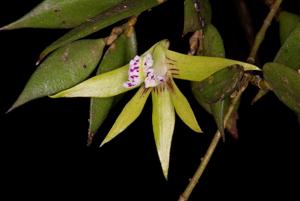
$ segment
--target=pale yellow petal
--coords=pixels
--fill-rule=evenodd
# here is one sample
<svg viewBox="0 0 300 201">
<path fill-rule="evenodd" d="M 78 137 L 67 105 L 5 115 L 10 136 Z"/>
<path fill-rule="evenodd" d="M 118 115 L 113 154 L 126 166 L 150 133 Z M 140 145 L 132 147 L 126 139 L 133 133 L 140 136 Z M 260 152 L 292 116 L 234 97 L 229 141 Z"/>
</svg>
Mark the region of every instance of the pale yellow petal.
<svg viewBox="0 0 300 201">
<path fill-rule="evenodd" d="M 174 109 L 171 98 L 169 93 L 167 89 L 159 90 L 155 89 L 152 93 L 153 111 L 152 118 L 153 130 L 157 149 L 163 172 L 166 179 L 168 176 L 169 163 L 170 157 L 170 153 L 172 138 L 174 130 L 175 120 L 175 114 Z"/>
<path fill-rule="evenodd" d="M 112 71 L 95 76 L 69 89 L 63 91 L 52 96 L 50 96 L 51 98 L 70 97 L 109 97 L 117 95 L 132 89 L 135 87 L 129 88 L 124 87 L 124 83 L 127 81 L 128 77 L 128 65 L 122 67 Z"/>
<path fill-rule="evenodd" d="M 170 87 L 170 93 L 173 104 L 175 108 L 175 110 L 178 115 L 186 125 L 196 132 L 202 132 L 202 131 L 196 119 L 193 111 L 188 101 L 185 96 L 184 96 L 176 85 L 172 79 L 171 89 Z"/>
<path fill-rule="evenodd" d="M 101 145 L 101 146 L 114 138 L 123 131 L 132 123 L 134 122 L 141 113 L 151 90 L 150 89 L 146 89 L 142 86 L 133 97 L 125 106 L 112 127 L 104 140 Z"/>
<path fill-rule="evenodd" d="M 196 56 L 192 56 L 179 53 L 173 51 L 167 50 L 166 54 L 168 59 L 169 67 L 172 73 L 174 78 L 195 81 L 201 81 L 205 79 L 214 73 L 222 69 L 232 65 L 237 64 L 243 66 L 244 70 L 261 70 L 257 66 L 247 63 L 239 61 L 218 57 Z"/>
</svg>

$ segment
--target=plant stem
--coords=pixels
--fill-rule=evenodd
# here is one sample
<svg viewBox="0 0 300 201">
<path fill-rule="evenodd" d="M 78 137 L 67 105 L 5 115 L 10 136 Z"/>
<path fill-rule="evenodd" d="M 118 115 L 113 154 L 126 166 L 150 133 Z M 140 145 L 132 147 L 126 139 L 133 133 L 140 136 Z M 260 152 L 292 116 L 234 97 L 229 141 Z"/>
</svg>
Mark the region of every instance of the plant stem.
<svg viewBox="0 0 300 201">
<path fill-rule="evenodd" d="M 217 146 L 217 145 L 221 138 L 221 134 L 218 130 L 214 136 L 209 146 L 196 171 L 190 181 L 184 192 L 179 197 L 178 201 L 188 201 L 189 198 L 192 192 L 199 181 L 211 158 Z M 261 28 L 257 34 L 254 41 L 250 54 L 247 60 L 250 63 L 255 63 L 255 58 L 258 50 L 263 40 L 264 40 L 265 34 L 272 21 L 278 10 L 282 2 L 282 0 L 276 0 L 272 6 Z M 250 80 L 251 76 L 250 74 L 247 81 L 247 77 L 244 84 L 238 93 L 233 99 L 228 111 L 225 116 L 224 120 L 224 124 L 225 126 L 229 118 L 233 112 L 236 105 L 241 96 L 241 95 L 246 88 Z"/>
<path fill-rule="evenodd" d="M 282 2 L 282 0 L 276 0 L 272 6 L 271 7 L 270 11 L 265 19 L 263 24 L 261 28 L 257 34 L 255 38 L 254 45 L 253 45 L 249 56 L 247 60 L 250 63 L 255 63 L 255 58 L 258 50 L 263 40 L 264 40 L 265 34 L 272 21 L 278 10 Z"/>
<path fill-rule="evenodd" d="M 217 131 L 207 151 L 194 175 L 190 181 L 190 182 L 185 190 L 180 196 L 179 200 L 177 201 L 187 201 L 189 198 L 193 190 L 197 184 L 205 169 L 216 147 L 221 138 L 221 135 L 219 131 Z"/>
<path fill-rule="evenodd" d="M 189 198 L 192 192 L 199 181 L 211 158 L 216 148 L 218 143 L 222 137 L 220 131 L 217 131 L 214 136 L 209 146 L 196 171 L 190 181 L 184 192 L 179 197 L 178 201 L 188 201 Z M 240 98 L 242 93 L 246 88 L 248 84 L 248 82 L 245 83 L 245 84 L 233 99 L 231 104 L 224 118 L 224 124 L 225 126 L 229 118 L 233 112 L 237 103 Z"/>
</svg>

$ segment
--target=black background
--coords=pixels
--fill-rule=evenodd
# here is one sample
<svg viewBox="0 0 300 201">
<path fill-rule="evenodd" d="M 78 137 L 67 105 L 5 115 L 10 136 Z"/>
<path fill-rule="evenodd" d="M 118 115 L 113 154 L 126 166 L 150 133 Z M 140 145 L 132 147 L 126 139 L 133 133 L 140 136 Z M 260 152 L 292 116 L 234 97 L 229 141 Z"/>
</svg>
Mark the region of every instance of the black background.
<svg viewBox="0 0 300 201">
<path fill-rule="evenodd" d="M 98 200 L 166 200 L 175 201 L 184 189 L 202 157 L 215 130 L 215 126 L 211 118 L 193 99 L 186 82 L 179 82 L 180 88 L 185 88 L 184 92 L 188 98 L 205 133 L 201 135 L 193 133 L 177 118 L 172 147 L 169 177 L 167 183 L 162 175 L 155 147 L 151 125 L 151 101 L 147 102 L 146 108 L 136 122 L 117 138 L 102 148 L 98 147 L 123 106 L 133 93 L 126 94 L 125 99 L 113 109 L 111 115 L 105 122 L 91 147 L 86 147 L 86 138 L 88 123 L 88 99 L 54 99 L 44 98 L 30 102 L 8 114 L 4 114 L 15 100 L 36 67 L 34 65 L 39 54 L 44 48 L 64 33 L 65 30 L 24 29 L 20 30 L 0 32 L 0 59 L 1 65 L 0 94 L 1 179 L 2 189 L 11 199 L 17 196 L 42 199 L 49 198 L 57 199 L 61 198 L 70 199 L 85 195 L 85 200 L 94 197 Z M 189 200 L 214 200 L 218 199 L 243 200 L 300 200 L 297 191 L 299 179 L 299 129 L 295 115 L 278 100 L 273 93 L 270 93 L 252 107 L 249 103 L 257 90 L 252 86 L 243 96 L 238 124 L 240 134 L 238 140 L 231 139 L 228 135 L 226 142 L 219 145 L 203 177 Z M 186 52 L 186 40 L 181 37 L 183 10 L 182 1 L 170 1 L 165 4 L 141 15 L 136 27 L 140 54 L 160 39 L 168 38 L 171 42 L 172 48 L 180 52 Z M 213 23 L 219 30 L 224 40 L 227 57 L 245 61 L 249 52 L 249 47 L 231 0 L 225 1 L 212 0 Z M 4 25 L 19 18 L 37 4 L 37 1 L 10 0 L 0 4 L 0 25 Z M 261 63 L 272 61 L 279 47 L 278 25 L 275 21 L 268 31 L 259 53 Z M 247 1 L 252 15 L 255 31 L 259 29 L 268 9 L 261 1 Z M 299 10 L 299 1 L 285 1 L 283 7 L 292 12 Z M 108 33 L 108 29 L 98 35 Z"/>
</svg>

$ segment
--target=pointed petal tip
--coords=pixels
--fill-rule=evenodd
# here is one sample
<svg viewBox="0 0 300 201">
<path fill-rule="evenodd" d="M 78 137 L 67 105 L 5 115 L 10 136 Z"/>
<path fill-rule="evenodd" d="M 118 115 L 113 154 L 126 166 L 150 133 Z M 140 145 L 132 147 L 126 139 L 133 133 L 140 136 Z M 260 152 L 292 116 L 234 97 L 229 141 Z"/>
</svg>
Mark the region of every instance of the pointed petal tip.
<svg viewBox="0 0 300 201">
<path fill-rule="evenodd" d="M 202 129 L 201 129 L 199 125 L 197 128 L 193 129 L 195 132 L 199 133 L 203 133 Z"/>
<path fill-rule="evenodd" d="M 104 147 L 102 146 L 108 142 L 109 141 L 105 139 L 103 141 L 99 146 L 99 148 Z"/>
<path fill-rule="evenodd" d="M 168 170 L 163 170 L 163 174 L 166 181 L 168 180 Z"/>
<path fill-rule="evenodd" d="M 0 27 L 0 31 L 2 31 L 7 30 L 6 26 L 2 26 L 4 27 Z"/>
<path fill-rule="evenodd" d="M 4 113 L 6 114 L 10 113 L 10 112 L 16 108 L 17 107 L 12 106 Z"/>
</svg>

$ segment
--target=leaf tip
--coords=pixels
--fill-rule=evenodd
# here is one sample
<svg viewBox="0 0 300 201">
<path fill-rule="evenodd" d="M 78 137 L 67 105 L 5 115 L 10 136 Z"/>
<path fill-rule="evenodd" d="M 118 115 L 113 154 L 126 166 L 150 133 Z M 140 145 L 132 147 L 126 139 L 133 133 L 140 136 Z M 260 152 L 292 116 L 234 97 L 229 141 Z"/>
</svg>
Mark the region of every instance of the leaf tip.
<svg viewBox="0 0 300 201">
<path fill-rule="evenodd" d="M 20 96 L 14 103 L 6 112 L 7 115 L 9 113 L 18 107 L 26 103 L 31 100 L 33 99 L 26 99 L 21 96 L 23 95 L 20 95 Z"/>
<path fill-rule="evenodd" d="M 15 29 L 12 27 L 12 24 L 7 24 L 9 25 L 5 25 L 1 27 L 0 26 L 0 31 L 3 31 Z"/>
</svg>

